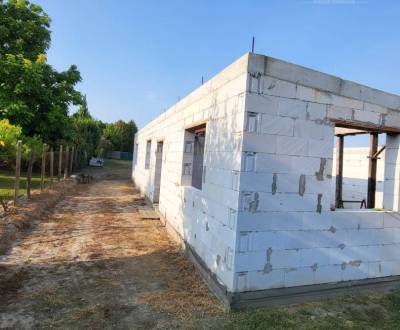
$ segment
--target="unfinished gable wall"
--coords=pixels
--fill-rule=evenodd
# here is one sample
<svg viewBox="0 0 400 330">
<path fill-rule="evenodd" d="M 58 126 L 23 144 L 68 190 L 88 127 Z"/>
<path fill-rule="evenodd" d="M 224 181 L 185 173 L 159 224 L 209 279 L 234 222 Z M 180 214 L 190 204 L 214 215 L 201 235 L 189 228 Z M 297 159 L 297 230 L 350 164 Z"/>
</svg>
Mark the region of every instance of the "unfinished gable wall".
<svg viewBox="0 0 400 330">
<path fill-rule="evenodd" d="M 245 99 L 246 120 L 243 139 L 242 168 L 240 178 L 240 203 L 237 224 L 238 234 L 235 261 L 235 291 L 239 292 L 327 283 L 395 275 L 400 275 L 400 254 L 396 252 L 400 247 L 400 215 L 393 212 L 330 210 L 334 205 L 334 184 L 332 176 L 334 141 L 334 125 L 331 120 L 344 120 L 369 125 L 400 127 L 400 98 L 292 64 L 258 55 L 250 55 L 249 77 Z M 384 194 L 394 201 L 388 208 L 397 210 L 399 204 L 395 196 L 399 196 L 398 159 L 399 139 L 388 137 L 391 157 L 385 164 L 386 182 L 391 179 L 391 185 Z M 257 123 L 254 128 L 254 117 Z"/>
<path fill-rule="evenodd" d="M 235 230 L 239 196 L 239 173 L 241 166 L 241 149 L 244 119 L 244 93 L 246 88 L 248 56 L 245 55 L 227 68 L 169 109 L 139 131 L 135 139 L 138 144 L 138 153 L 132 176 L 136 184 L 151 201 L 154 195 L 155 151 L 157 141 L 163 141 L 163 157 L 158 209 L 168 223 L 190 246 L 206 265 L 216 276 L 218 281 L 230 291 L 233 291 L 234 257 L 236 234 Z M 204 162 L 202 190 L 190 186 L 190 165 L 186 170 L 189 175 L 185 175 L 183 165 L 193 162 L 193 151 L 189 146 L 185 151 L 185 143 L 191 134 L 185 133 L 185 129 L 206 122 Z M 145 169 L 145 161 L 146 143 L 148 139 L 152 141 L 151 157 L 149 169 Z"/>
</svg>

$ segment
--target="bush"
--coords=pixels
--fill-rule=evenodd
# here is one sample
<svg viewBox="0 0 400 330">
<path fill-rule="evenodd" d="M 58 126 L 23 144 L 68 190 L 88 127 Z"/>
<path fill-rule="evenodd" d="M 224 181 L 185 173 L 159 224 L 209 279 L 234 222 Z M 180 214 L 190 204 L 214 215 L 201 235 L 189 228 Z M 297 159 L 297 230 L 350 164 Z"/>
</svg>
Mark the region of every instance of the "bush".
<svg viewBox="0 0 400 330">
<path fill-rule="evenodd" d="M 11 166 L 15 163 L 16 153 L 16 142 L 21 136 L 22 129 L 18 126 L 11 125 L 8 119 L 0 120 L 0 161 L 4 163 L 9 166 Z"/>
</svg>

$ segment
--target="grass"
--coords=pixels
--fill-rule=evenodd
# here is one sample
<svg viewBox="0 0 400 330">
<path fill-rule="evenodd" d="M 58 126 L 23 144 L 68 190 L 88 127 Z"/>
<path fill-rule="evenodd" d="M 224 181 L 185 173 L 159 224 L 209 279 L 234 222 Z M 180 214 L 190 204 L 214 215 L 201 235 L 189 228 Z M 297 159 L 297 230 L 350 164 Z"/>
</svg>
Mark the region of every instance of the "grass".
<svg viewBox="0 0 400 330">
<path fill-rule="evenodd" d="M 11 199 L 14 195 L 15 172 L 11 170 L 0 170 L 0 197 L 4 199 Z M 22 195 L 26 193 L 26 173 L 21 173 L 19 188 L 20 186 L 19 195 Z M 40 174 L 32 174 L 31 190 L 40 189 Z M 47 176 L 45 179 L 45 185 L 49 183 L 50 180 Z"/>
<path fill-rule="evenodd" d="M 0 198 L 7 200 L 13 198 L 14 194 L 15 174 L 14 170 L 0 170 Z M 113 168 L 123 170 L 132 167 L 132 161 L 108 159 L 106 158 L 104 166 L 106 168 Z M 19 186 L 20 188 L 19 192 L 19 196 L 26 194 L 26 173 L 21 173 Z M 40 189 L 40 174 L 33 172 L 31 186 L 31 190 Z M 50 178 L 45 176 L 45 186 L 50 183 Z M 94 171 L 97 169 L 88 167 L 86 171 Z"/>
<path fill-rule="evenodd" d="M 395 291 L 389 294 L 377 293 L 364 294 L 340 297 L 318 302 L 306 303 L 295 305 L 243 311 L 230 314 L 223 324 L 218 326 L 219 328 L 248 330 L 265 329 L 329 329 L 400 329 L 400 291 Z"/>
<path fill-rule="evenodd" d="M 107 168 L 121 168 L 125 169 L 133 167 L 132 166 L 132 161 L 130 160 L 123 160 L 109 159 L 105 159 L 104 162 L 104 167 Z"/>
</svg>

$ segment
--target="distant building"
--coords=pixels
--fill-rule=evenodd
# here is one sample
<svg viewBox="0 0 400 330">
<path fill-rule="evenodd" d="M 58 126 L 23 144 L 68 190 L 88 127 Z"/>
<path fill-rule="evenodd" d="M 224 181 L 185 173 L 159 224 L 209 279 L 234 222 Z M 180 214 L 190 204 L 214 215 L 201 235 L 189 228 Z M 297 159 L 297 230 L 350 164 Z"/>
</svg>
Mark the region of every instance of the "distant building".
<svg viewBox="0 0 400 330">
<path fill-rule="evenodd" d="M 132 160 L 132 153 L 130 152 L 115 151 L 111 151 L 107 154 L 107 158 L 115 159 L 126 160 Z"/>
</svg>

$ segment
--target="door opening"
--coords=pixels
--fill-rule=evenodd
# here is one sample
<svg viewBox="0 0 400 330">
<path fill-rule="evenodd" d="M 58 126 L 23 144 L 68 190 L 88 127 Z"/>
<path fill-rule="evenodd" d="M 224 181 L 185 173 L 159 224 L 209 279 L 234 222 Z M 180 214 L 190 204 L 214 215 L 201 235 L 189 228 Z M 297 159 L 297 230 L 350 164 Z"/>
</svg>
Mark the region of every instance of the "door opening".
<svg viewBox="0 0 400 330">
<path fill-rule="evenodd" d="M 159 202 L 160 192 L 161 174 L 162 170 L 162 166 L 163 146 L 163 142 L 161 141 L 157 143 L 156 153 L 155 151 L 156 158 L 155 165 L 154 187 L 153 199 L 153 203 L 157 203 Z"/>
</svg>

